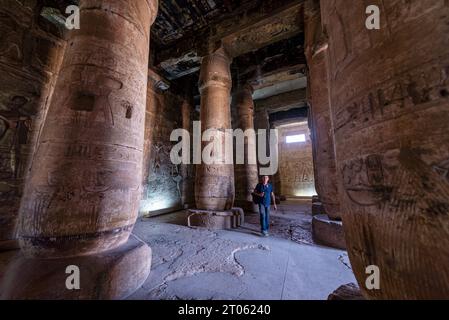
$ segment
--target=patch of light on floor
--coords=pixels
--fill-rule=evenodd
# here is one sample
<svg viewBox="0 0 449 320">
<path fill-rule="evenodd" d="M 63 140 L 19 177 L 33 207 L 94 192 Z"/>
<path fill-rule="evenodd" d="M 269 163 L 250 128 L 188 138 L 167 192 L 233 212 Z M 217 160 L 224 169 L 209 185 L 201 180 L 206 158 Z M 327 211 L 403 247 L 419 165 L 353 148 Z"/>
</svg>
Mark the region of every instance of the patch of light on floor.
<svg viewBox="0 0 449 320">
<path fill-rule="evenodd" d="M 303 189 L 299 190 L 296 191 L 295 196 L 300 197 L 311 197 L 317 194 L 315 188 L 312 187 L 312 188 Z"/>
<path fill-rule="evenodd" d="M 173 207 L 176 205 L 177 201 L 174 201 L 174 199 L 170 197 L 165 197 L 161 196 L 156 199 L 152 200 L 141 201 L 139 212 L 151 212 L 165 209 Z"/>
</svg>

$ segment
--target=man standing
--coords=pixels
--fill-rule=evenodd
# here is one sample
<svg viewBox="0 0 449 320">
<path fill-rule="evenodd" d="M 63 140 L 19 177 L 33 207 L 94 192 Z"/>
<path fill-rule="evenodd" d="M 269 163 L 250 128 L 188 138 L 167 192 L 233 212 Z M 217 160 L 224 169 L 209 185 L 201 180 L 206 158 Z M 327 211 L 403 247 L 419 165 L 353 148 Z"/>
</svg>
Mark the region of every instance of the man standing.
<svg viewBox="0 0 449 320">
<path fill-rule="evenodd" d="M 258 184 L 254 190 L 254 194 L 260 198 L 260 201 L 258 201 L 260 216 L 261 230 L 263 236 L 268 236 L 269 226 L 269 218 L 271 202 L 273 200 L 274 205 L 274 209 L 277 210 L 275 196 L 272 185 L 269 182 L 269 176 L 264 176 L 261 183 Z"/>
</svg>

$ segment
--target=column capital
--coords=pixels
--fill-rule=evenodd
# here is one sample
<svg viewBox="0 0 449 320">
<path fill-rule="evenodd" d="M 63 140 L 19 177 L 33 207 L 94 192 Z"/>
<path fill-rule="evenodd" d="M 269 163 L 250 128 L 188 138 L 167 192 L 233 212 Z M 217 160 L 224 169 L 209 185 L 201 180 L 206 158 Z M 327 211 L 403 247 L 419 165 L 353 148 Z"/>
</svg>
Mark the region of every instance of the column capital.
<svg viewBox="0 0 449 320">
<path fill-rule="evenodd" d="M 199 87 L 200 91 L 206 88 L 211 86 L 220 87 L 224 87 L 229 90 L 231 89 L 232 85 L 232 80 L 230 68 L 231 63 L 232 59 L 223 47 L 220 47 L 219 49 L 212 53 L 206 56 L 202 59 L 202 63 L 199 81 Z"/>
<path fill-rule="evenodd" d="M 320 4 L 318 0 L 306 0 L 304 8 L 305 35 L 305 53 L 308 60 L 311 60 L 313 56 L 323 50 L 327 49 L 328 45 L 328 38 L 322 23 L 320 7 Z"/>
</svg>

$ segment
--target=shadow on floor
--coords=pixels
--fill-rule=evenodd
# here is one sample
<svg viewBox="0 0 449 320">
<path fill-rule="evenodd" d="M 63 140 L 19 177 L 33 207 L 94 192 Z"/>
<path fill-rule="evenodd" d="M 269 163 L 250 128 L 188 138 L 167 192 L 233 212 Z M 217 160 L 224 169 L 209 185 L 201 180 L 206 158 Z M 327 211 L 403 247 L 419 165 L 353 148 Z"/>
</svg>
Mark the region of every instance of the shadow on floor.
<svg viewBox="0 0 449 320">
<path fill-rule="evenodd" d="M 278 211 L 271 209 L 270 220 L 270 236 L 290 240 L 297 243 L 306 244 L 314 244 L 311 227 L 312 216 L 311 211 L 311 200 L 290 199 L 278 205 Z M 159 216 L 141 218 L 141 222 L 151 221 L 157 223 L 165 223 L 183 226 L 187 225 L 188 210 L 184 210 Z M 230 230 L 228 231 L 243 233 L 261 237 L 259 215 L 253 213 L 245 216 L 245 221 L 244 225 L 237 229 Z"/>
</svg>

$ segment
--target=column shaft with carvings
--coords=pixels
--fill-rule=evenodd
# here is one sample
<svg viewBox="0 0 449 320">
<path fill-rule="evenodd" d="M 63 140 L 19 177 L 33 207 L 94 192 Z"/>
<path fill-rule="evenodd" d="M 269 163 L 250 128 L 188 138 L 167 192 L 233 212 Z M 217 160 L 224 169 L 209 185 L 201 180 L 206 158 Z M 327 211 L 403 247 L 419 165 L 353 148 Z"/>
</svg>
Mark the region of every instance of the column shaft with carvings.
<svg viewBox="0 0 449 320">
<path fill-rule="evenodd" d="M 195 201 L 195 194 L 194 190 L 195 184 L 195 167 L 190 164 L 181 164 L 182 186 L 182 203 L 185 208 L 189 208 L 194 207 Z M 187 132 L 192 133 L 193 125 L 193 109 L 192 105 L 193 103 L 190 98 L 185 98 L 182 103 L 181 109 L 182 115 L 182 128 Z"/>
<path fill-rule="evenodd" d="M 142 159 L 150 34 L 150 28 L 157 13 L 157 1 L 80 0 L 81 28 L 71 32 L 61 70 L 55 89 L 57 93 L 51 103 L 38 144 L 35 157 L 21 206 L 20 217 L 20 237 L 23 259 L 18 259 L 7 272 L 1 297 L 34 299 L 39 298 L 64 299 L 113 299 L 125 297 L 142 284 L 148 275 L 151 264 L 151 251 L 148 246 L 130 235 L 137 217 L 141 186 Z M 81 290 L 70 291 L 65 288 L 65 268 L 69 265 L 76 265 L 81 271 Z"/>
<path fill-rule="evenodd" d="M 254 129 L 254 104 L 252 96 L 253 88 L 249 85 L 245 85 L 234 94 L 234 107 L 236 110 L 236 115 L 237 117 L 234 129 L 239 129 L 245 132 L 250 129 L 249 135 L 245 137 L 244 146 L 244 150 L 236 150 L 236 152 L 244 152 L 244 164 L 235 164 L 234 168 L 235 178 L 235 188 L 236 192 L 235 205 L 242 208 L 248 212 L 257 212 L 258 208 L 252 203 L 252 193 L 258 182 L 257 151 L 256 135 L 251 133 Z"/>
<path fill-rule="evenodd" d="M 149 43 L 149 28 L 154 15 L 146 1 L 130 4 L 118 0 L 113 2 L 86 0 L 80 3 L 82 27 L 71 34 L 56 88 L 58 94 L 52 101 L 38 145 L 36 156 L 21 207 L 21 228 L 20 235 L 23 249 L 33 256 L 50 255 L 55 257 L 94 253 L 114 248 L 126 242 L 135 222 L 140 194 L 140 179 L 142 172 L 142 157 Z"/>
<path fill-rule="evenodd" d="M 378 1 L 380 13 L 380 30 L 369 30 L 364 23 L 367 19 L 365 1 L 355 1 L 349 6 L 345 0 L 321 1 L 322 18 L 329 37 L 329 71 L 331 106 L 335 135 L 335 144 L 341 205 L 346 209 L 342 217 L 352 267 L 364 295 L 371 299 L 447 299 L 449 295 L 449 175 L 449 50 L 449 7 L 447 1 L 429 1 L 411 0 L 405 5 L 400 1 Z M 370 290 L 366 286 L 366 268 L 373 265 L 380 268 L 380 290 Z"/>
<path fill-rule="evenodd" d="M 346 246 L 341 216 L 338 189 L 333 130 L 330 107 L 328 72 L 328 43 L 322 28 L 319 0 L 308 0 L 305 4 L 305 29 L 306 41 L 305 51 L 308 64 L 308 94 L 310 109 L 309 113 L 310 119 L 314 163 L 315 185 L 320 201 L 312 203 L 312 232 L 314 241 L 320 244 L 345 250 Z"/>
<path fill-rule="evenodd" d="M 220 50 L 203 58 L 201 69 L 199 84 L 201 96 L 201 108 L 200 115 L 202 132 L 211 129 L 216 130 L 216 137 L 222 146 L 222 150 L 224 153 L 225 139 L 225 130 L 232 129 L 231 122 L 231 112 L 230 107 L 232 80 L 230 72 L 230 65 L 231 61 L 224 49 Z M 197 209 L 214 210 L 228 210 L 232 208 L 234 201 L 234 173 L 232 164 L 226 164 L 224 155 L 216 164 L 207 164 L 203 163 L 197 167 L 195 189 L 196 203 Z M 203 142 L 203 147 L 209 144 L 209 142 Z"/>
<path fill-rule="evenodd" d="M 267 109 L 259 105 L 257 100 L 254 104 L 255 104 L 255 108 L 254 125 L 256 133 L 257 139 L 257 143 L 256 148 L 258 155 L 260 151 L 258 146 L 262 143 L 261 140 L 263 137 L 265 140 L 265 149 L 267 154 L 268 154 L 270 147 L 269 139 L 270 127 L 269 115 L 268 114 Z M 281 190 L 275 184 L 275 192 L 279 195 Z M 265 136 L 259 135 L 259 130 L 265 130 Z M 265 167 L 268 165 L 261 165 L 258 161 L 258 172 L 261 167 Z M 279 173 L 279 168 L 276 174 L 277 176 Z M 273 185 L 275 181 L 272 181 Z M 274 176 L 273 179 L 274 180 Z"/>
<path fill-rule="evenodd" d="M 327 214 L 331 219 L 340 220 L 341 216 L 339 201 L 338 197 L 336 164 L 335 159 L 333 130 L 330 111 L 327 59 L 328 55 L 328 44 L 321 26 L 321 18 L 319 0 L 308 0 L 305 5 L 305 10 L 306 56 L 308 62 L 309 78 L 309 95 L 311 108 L 310 112 L 314 154 L 316 188 L 318 194 Z"/>
<path fill-rule="evenodd" d="M 243 214 L 233 207 L 235 194 L 234 183 L 234 166 L 226 162 L 225 150 L 230 147 L 226 152 L 232 152 L 232 146 L 226 146 L 226 136 L 230 135 L 231 142 L 233 134 L 225 131 L 232 129 L 231 122 L 231 111 L 230 106 L 232 81 L 230 69 L 231 59 L 222 47 L 216 51 L 203 58 L 200 75 L 199 86 L 201 97 L 201 109 L 200 113 L 201 127 L 204 139 L 204 133 L 209 130 L 213 136 L 211 140 L 202 143 L 202 150 L 209 145 L 214 142 L 213 153 L 207 153 L 215 158 L 212 164 L 206 164 L 204 160 L 196 167 L 195 188 L 195 201 L 197 210 L 190 210 L 191 214 L 188 218 L 188 224 L 213 229 L 226 229 L 236 227 L 242 223 Z M 220 151 L 215 146 L 220 146 Z"/>
</svg>

